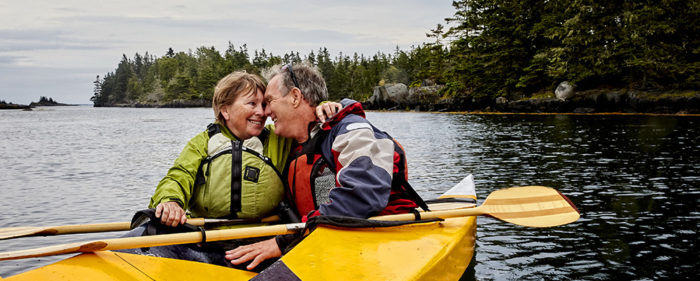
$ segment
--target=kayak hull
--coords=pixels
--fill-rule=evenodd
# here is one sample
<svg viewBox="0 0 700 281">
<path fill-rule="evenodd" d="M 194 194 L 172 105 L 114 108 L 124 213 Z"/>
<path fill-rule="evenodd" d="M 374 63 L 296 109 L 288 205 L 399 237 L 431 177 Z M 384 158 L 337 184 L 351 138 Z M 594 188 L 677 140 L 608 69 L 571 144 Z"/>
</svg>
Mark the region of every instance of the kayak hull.
<svg viewBox="0 0 700 281">
<path fill-rule="evenodd" d="M 319 227 L 277 263 L 285 263 L 288 272 L 276 272 L 274 266 L 262 273 L 256 279 L 265 280 L 264 276 L 294 276 L 302 280 L 458 280 L 466 269 L 473 256 L 476 230 L 476 217 L 446 219 L 445 221 L 381 228 L 352 229 L 329 227 Z M 196 262 L 107 251 L 82 254 L 36 269 L 4 279 L 10 281 L 38 280 L 216 280 L 224 277 L 228 280 L 248 280 L 256 276 L 256 273 Z"/>
<path fill-rule="evenodd" d="M 233 280 L 247 280 L 255 276 L 255 273 L 202 263 L 173 259 L 107 251 L 101 251 L 92 253 L 85 253 L 42 267 L 23 273 L 3 279 L 3 281 L 56 280 L 88 281 L 97 280 L 102 281 L 135 280 L 217 280 L 224 276 Z"/>
<path fill-rule="evenodd" d="M 356 230 L 325 227 L 317 229 L 280 260 L 293 275 L 302 280 L 458 280 L 466 269 L 473 256 L 476 230 L 476 217 L 447 219 L 443 222 L 416 224 L 387 228 L 361 229 Z M 270 276 L 290 275 L 290 273 L 276 272 L 271 273 L 266 270 L 257 277 Z M 255 278 L 263 281 L 268 278 Z"/>
<path fill-rule="evenodd" d="M 221 266 L 182 260 L 107 251 L 81 254 L 46 266 L 3 279 L 9 281 L 40 280 L 153 280 L 289 280 L 458 280 L 464 273 L 474 255 L 477 220 L 475 216 L 448 218 L 443 221 L 418 223 L 389 227 L 361 228 L 349 228 L 320 225 L 293 249 L 260 274 Z M 461 182 L 440 198 L 476 198 L 471 174 Z M 431 210 L 470 208 L 476 206 L 468 201 L 455 200 L 456 202 L 430 204 Z"/>
</svg>

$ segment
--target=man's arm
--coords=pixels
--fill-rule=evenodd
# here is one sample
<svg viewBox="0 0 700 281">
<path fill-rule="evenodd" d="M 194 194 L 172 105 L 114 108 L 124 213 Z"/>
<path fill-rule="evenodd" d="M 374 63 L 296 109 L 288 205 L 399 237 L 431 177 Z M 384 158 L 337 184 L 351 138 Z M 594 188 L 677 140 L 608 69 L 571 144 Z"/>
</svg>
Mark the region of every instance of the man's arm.
<svg viewBox="0 0 700 281">
<path fill-rule="evenodd" d="M 394 143 L 388 136 L 381 134 L 376 134 L 371 125 L 363 118 L 354 116 L 351 123 L 341 124 L 332 141 L 331 151 L 335 162 L 337 173 L 336 178 L 340 186 L 330 190 L 330 203 L 322 204 L 319 209 L 320 213 L 324 215 L 339 215 L 365 218 L 382 211 L 387 205 L 391 189 L 394 155 Z"/>
</svg>

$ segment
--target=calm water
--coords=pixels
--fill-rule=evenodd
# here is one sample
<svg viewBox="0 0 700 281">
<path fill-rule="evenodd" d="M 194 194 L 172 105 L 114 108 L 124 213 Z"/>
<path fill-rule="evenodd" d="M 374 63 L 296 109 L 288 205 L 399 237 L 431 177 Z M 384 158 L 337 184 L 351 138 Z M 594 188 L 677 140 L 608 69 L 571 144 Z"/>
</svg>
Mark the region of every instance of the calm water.
<svg viewBox="0 0 700 281">
<path fill-rule="evenodd" d="M 600 116 L 538 116 L 504 115 L 485 116 L 417 113 L 370 113 L 367 118 L 400 141 L 408 152 L 410 177 L 414 187 L 425 197 L 433 198 L 470 173 L 474 175 L 480 200 L 497 188 L 522 185 L 543 185 L 555 187 L 568 196 L 582 212 L 582 218 L 573 224 L 549 229 L 524 228 L 487 218 L 479 218 L 476 256 L 463 280 L 609 280 L 696 279 L 700 273 L 698 229 L 700 222 L 700 117 Z M 0 227 L 122 221 L 129 220 L 133 212 L 146 206 L 155 186 L 187 141 L 213 120 L 211 109 L 141 109 L 74 107 L 46 107 L 30 111 L 0 111 L 0 188 L 3 192 L 0 207 Z M 68 242 L 118 236 L 118 233 L 26 238 L 0 241 L 0 252 Z M 9 276 L 66 256 L 0 262 L 0 276 Z"/>
</svg>

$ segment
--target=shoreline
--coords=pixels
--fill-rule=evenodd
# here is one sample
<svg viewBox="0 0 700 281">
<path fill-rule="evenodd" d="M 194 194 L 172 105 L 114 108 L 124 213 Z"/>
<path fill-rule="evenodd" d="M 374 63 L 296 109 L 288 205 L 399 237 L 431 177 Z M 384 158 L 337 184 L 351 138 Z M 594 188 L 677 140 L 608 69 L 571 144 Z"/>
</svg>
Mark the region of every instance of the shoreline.
<svg viewBox="0 0 700 281">
<path fill-rule="evenodd" d="M 614 112 L 603 112 L 585 113 L 563 112 L 534 112 L 530 113 L 526 112 L 495 112 L 473 111 L 450 111 L 448 112 L 428 112 L 431 113 L 454 114 L 475 115 L 563 115 L 586 116 L 656 116 L 679 117 L 700 117 L 700 113 L 636 113 Z"/>
<path fill-rule="evenodd" d="M 572 97 L 565 99 L 556 99 L 553 93 L 543 93 L 511 100 L 502 97 L 495 100 L 471 98 L 442 98 L 421 104 L 404 102 L 386 101 L 381 104 L 373 104 L 369 101 L 361 102 L 366 111 L 427 112 L 480 115 L 512 114 L 535 115 L 553 115 L 557 114 L 578 115 L 621 115 L 680 116 L 700 116 L 700 91 L 682 91 L 648 92 L 625 90 L 603 89 L 576 92 Z M 104 105 L 91 105 L 95 107 L 152 108 L 211 108 L 211 100 L 184 100 L 180 99 L 162 103 L 135 103 Z M 29 110 L 38 106 L 79 106 L 75 104 L 49 103 L 41 103 L 33 102 L 29 105 L 6 103 L 0 104 L 0 109 L 16 109 Z"/>
<path fill-rule="evenodd" d="M 41 107 L 66 106 L 80 106 L 80 104 L 74 104 L 52 103 L 41 103 L 33 102 L 28 105 L 21 104 L 7 103 L 0 103 L 0 110 L 17 110 L 22 109 L 20 110 L 30 111 L 34 108 Z"/>
<path fill-rule="evenodd" d="M 471 114 L 576 114 L 630 114 L 687 115 L 694 116 L 700 114 L 700 92 L 696 91 L 644 92 L 639 91 L 609 90 L 599 89 L 579 92 L 566 99 L 555 98 L 553 93 L 543 93 L 529 97 L 511 100 L 504 98 L 499 98 L 495 100 L 471 98 L 466 99 L 448 98 L 441 98 L 431 103 L 421 104 L 409 103 L 404 100 L 395 101 L 391 100 L 373 104 L 369 101 L 363 102 L 363 107 L 367 110 L 383 110 L 392 111 L 397 110 L 435 112 L 459 112 Z"/>
</svg>

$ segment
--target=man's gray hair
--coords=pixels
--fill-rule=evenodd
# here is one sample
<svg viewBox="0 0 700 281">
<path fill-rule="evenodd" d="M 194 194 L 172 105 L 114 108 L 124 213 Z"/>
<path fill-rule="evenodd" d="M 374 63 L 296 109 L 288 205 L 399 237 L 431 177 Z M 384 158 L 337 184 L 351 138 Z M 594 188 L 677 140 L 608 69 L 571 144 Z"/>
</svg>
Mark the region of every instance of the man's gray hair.
<svg viewBox="0 0 700 281">
<path fill-rule="evenodd" d="M 328 90 L 324 79 L 318 68 L 307 62 L 297 64 L 292 64 L 291 69 L 298 84 L 300 90 L 304 97 L 311 106 L 317 106 L 319 103 L 328 99 Z M 268 82 L 278 75 L 282 76 L 282 82 L 279 90 L 286 94 L 295 86 L 289 68 L 281 69 L 286 65 L 278 64 L 263 72 L 264 77 L 266 78 Z"/>
</svg>

